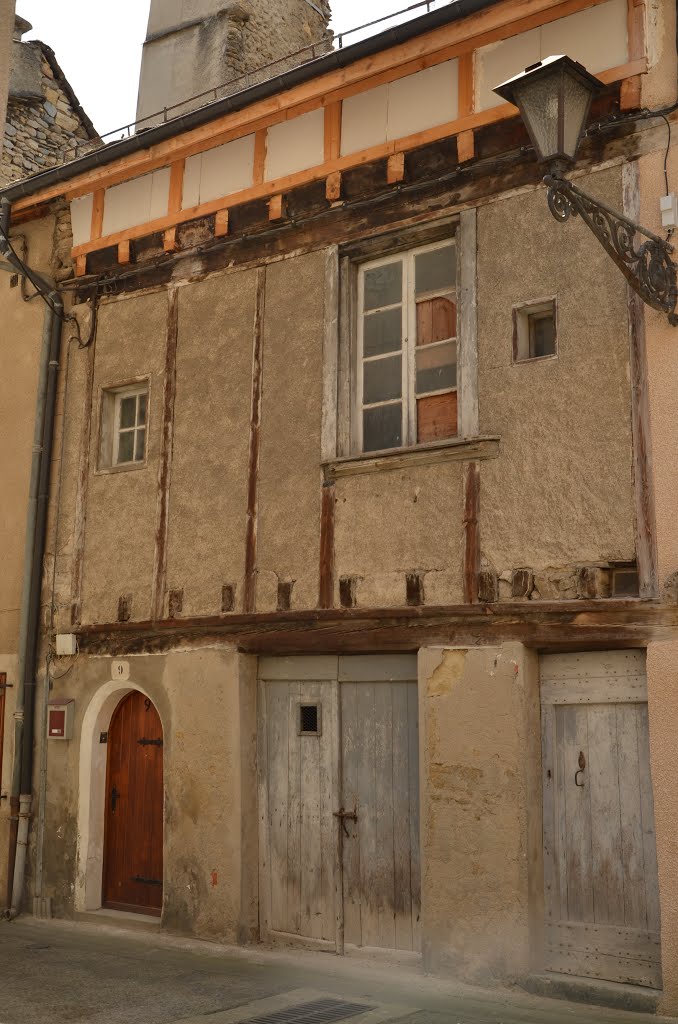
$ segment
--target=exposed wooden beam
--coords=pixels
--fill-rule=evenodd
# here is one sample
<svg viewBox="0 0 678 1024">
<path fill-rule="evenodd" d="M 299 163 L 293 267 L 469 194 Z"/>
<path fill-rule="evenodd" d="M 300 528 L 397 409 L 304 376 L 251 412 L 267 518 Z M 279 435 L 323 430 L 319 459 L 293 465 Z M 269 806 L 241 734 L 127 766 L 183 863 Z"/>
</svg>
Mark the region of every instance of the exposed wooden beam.
<svg viewBox="0 0 678 1024">
<path fill-rule="evenodd" d="M 276 221 L 283 219 L 285 212 L 285 206 L 284 197 L 281 193 L 272 197 L 269 202 L 269 220 Z"/>
<path fill-rule="evenodd" d="M 324 116 L 325 120 L 324 125 L 325 132 L 324 145 L 324 153 L 326 162 L 337 159 L 340 157 L 341 141 L 342 106 L 341 102 L 336 102 L 328 105 L 325 109 Z"/>
<path fill-rule="evenodd" d="M 468 130 L 457 135 L 458 158 L 460 164 L 475 159 L 475 138 L 473 130 Z"/>
<path fill-rule="evenodd" d="M 474 69 L 475 55 L 473 51 L 460 56 L 459 61 L 458 96 L 458 112 L 460 117 L 466 116 L 472 114 L 474 110 Z"/>
<path fill-rule="evenodd" d="M 224 237 L 228 235 L 229 231 L 229 209 L 217 211 L 215 218 L 215 237 Z"/>
<path fill-rule="evenodd" d="M 254 613 L 256 608 L 256 591 L 258 536 L 258 512 L 260 445 L 263 377 L 263 354 L 267 269 L 262 266 L 257 273 L 253 349 L 252 392 L 248 471 L 248 499 L 246 533 L 244 594 L 243 603 L 244 613 Z"/>
<path fill-rule="evenodd" d="M 265 174 L 267 151 L 267 132 L 264 128 L 256 132 L 255 137 L 254 167 L 253 174 L 253 182 L 254 186 L 261 185 L 265 180 Z"/>
<path fill-rule="evenodd" d="M 395 184 L 404 180 L 405 176 L 405 154 L 402 152 L 393 155 L 387 159 L 387 180 L 388 184 Z"/>
<path fill-rule="evenodd" d="M 395 80 L 454 57 L 459 57 L 500 38 L 506 38 L 599 4 L 606 0 L 505 0 L 460 21 L 454 22 L 340 69 L 331 72 L 189 131 L 128 156 L 108 165 L 17 200 L 12 207 L 18 212 L 61 195 L 73 198 L 116 184 L 208 149 L 311 110 L 337 103 L 346 93 L 347 87 L 361 92 L 374 87 L 385 72 Z"/>
<path fill-rule="evenodd" d="M 90 236 L 93 241 L 102 238 L 105 201 L 105 189 L 99 189 L 93 194 L 93 199 Z"/>
<path fill-rule="evenodd" d="M 185 166 L 184 159 L 173 162 L 171 166 L 168 208 L 168 214 L 178 213 L 182 209 Z"/>
<path fill-rule="evenodd" d="M 129 240 L 123 240 L 118 245 L 118 262 L 122 265 L 130 264 L 131 256 L 130 250 L 131 244 Z"/>
<path fill-rule="evenodd" d="M 342 182 L 342 176 L 341 172 L 334 172 L 326 178 L 326 197 L 328 201 L 333 202 L 339 201 L 341 198 Z"/>
</svg>

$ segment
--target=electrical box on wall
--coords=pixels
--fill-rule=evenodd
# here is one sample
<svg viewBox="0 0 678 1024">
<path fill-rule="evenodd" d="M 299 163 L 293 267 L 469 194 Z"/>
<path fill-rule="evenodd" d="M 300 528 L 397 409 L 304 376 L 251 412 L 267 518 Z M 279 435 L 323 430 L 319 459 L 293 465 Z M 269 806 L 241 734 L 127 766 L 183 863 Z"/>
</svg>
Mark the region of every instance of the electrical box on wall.
<svg viewBox="0 0 678 1024">
<path fill-rule="evenodd" d="M 71 740 L 73 735 L 73 726 L 75 703 L 73 699 L 65 700 L 60 700 L 54 699 L 49 701 L 48 710 L 48 738 L 56 740 Z"/>
<path fill-rule="evenodd" d="M 678 227 L 678 200 L 675 193 L 671 193 L 660 199 L 660 207 L 662 219 L 662 226 L 665 228 L 673 228 Z"/>
<path fill-rule="evenodd" d="M 56 634 L 56 655 L 60 657 L 65 656 L 74 656 L 77 652 L 77 638 L 75 634 Z"/>
</svg>

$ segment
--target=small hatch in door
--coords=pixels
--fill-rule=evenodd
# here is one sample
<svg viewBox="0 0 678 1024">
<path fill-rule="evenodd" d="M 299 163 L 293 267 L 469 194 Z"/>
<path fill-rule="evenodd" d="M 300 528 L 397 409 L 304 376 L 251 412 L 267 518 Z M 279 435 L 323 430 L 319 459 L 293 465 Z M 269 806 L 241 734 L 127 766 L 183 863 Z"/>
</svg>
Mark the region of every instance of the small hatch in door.
<svg viewBox="0 0 678 1024">
<path fill-rule="evenodd" d="M 322 708 L 320 704 L 301 703 L 299 706 L 299 735 L 320 736 L 322 731 L 322 717 L 321 712 Z"/>
</svg>

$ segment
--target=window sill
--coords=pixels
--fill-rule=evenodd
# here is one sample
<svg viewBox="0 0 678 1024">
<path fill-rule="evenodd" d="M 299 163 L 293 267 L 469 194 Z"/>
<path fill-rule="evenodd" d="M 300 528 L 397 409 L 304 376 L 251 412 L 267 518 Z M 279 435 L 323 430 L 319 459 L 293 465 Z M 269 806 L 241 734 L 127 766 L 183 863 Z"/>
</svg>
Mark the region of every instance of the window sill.
<svg viewBox="0 0 678 1024">
<path fill-rule="evenodd" d="M 149 461 L 145 460 L 143 462 L 127 463 L 114 466 L 103 466 L 95 470 L 94 476 L 107 476 L 123 474 L 140 471 L 146 469 Z"/>
<path fill-rule="evenodd" d="M 493 459 L 499 456 L 500 437 L 496 436 L 486 436 L 469 439 L 457 439 L 409 448 L 344 457 L 324 463 L 323 466 L 326 479 L 335 479 L 341 477 L 383 471 L 390 471 L 413 466 L 431 465 L 439 463 Z"/>
</svg>

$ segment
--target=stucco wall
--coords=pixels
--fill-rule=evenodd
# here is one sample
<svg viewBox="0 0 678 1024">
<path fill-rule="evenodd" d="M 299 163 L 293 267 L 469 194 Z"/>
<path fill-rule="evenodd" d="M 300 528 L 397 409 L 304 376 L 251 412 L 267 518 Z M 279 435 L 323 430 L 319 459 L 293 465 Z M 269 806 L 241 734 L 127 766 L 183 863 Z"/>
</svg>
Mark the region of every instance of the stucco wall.
<svg viewBox="0 0 678 1024">
<path fill-rule="evenodd" d="M 232 584 L 236 590 L 236 608 L 241 609 L 246 522 L 253 337 L 256 272 L 243 272 L 221 277 L 182 289 L 179 294 L 179 331 L 177 355 L 177 385 L 168 544 L 167 590 L 184 590 L 183 615 L 215 615 L 221 611 L 222 587 Z"/>
<path fill-rule="evenodd" d="M 531 942 L 539 945 L 539 925 L 543 919 L 541 861 L 540 730 L 537 656 L 518 643 L 494 648 L 421 650 L 419 663 L 421 780 L 422 802 L 421 837 L 423 854 L 422 915 L 424 964 L 432 970 L 452 968 L 457 976 L 476 981 L 525 976 L 531 965 Z"/>
<path fill-rule="evenodd" d="M 84 564 L 83 621 L 117 621 L 119 597 L 126 594 L 132 595 L 132 618 L 144 620 L 150 617 L 154 556 L 158 469 L 161 439 L 168 300 L 166 292 L 101 305 L 99 317 L 94 378 L 93 408 Z M 149 421 L 146 463 L 138 468 L 116 472 L 101 471 L 99 467 L 99 437 L 102 390 L 124 384 L 137 377 L 148 377 L 150 381 Z"/>
<path fill-rule="evenodd" d="M 317 605 L 319 584 L 320 511 L 321 499 L 320 446 L 324 320 L 325 260 L 322 252 L 274 264 L 267 270 L 259 488 L 257 611 L 271 611 L 276 609 L 278 581 L 295 583 L 292 594 L 292 607 L 312 608 Z"/>
<path fill-rule="evenodd" d="M 139 688 L 154 701 L 163 723 L 165 776 L 165 883 L 163 924 L 168 928 L 231 941 L 253 937 L 256 931 L 257 816 L 244 813 L 256 801 L 256 661 L 226 650 L 207 650 L 184 654 L 129 659 L 130 681 L 119 685 L 119 700 L 130 689 Z M 86 836 L 99 857 L 103 838 L 89 819 L 90 784 L 94 809 L 105 805 L 104 773 L 88 772 L 86 744 L 100 750 L 99 734 L 108 724 L 87 714 L 90 704 L 111 680 L 111 660 L 97 658 L 77 661 L 66 680 L 58 684 L 58 695 L 73 697 L 76 702 L 75 739 L 67 743 L 49 742 L 45 856 L 45 895 L 53 898 L 55 912 L 62 917 L 84 909 L 84 880 L 81 875 L 75 883 L 77 858 L 82 869 Z M 85 721 L 94 735 L 81 731 Z"/>
<path fill-rule="evenodd" d="M 424 578 L 424 593 L 427 604 L 454 604 L 462 601 L 462 581 L 463 507 L 461 463 L 373 473 L 340 479 L 337 484 L 336 529 L 335 539 L 337 588 L 341 577 L 358 577 L 356 596 L 358 607 L 406 605 L 406 574 L 419 572 Z"/>
<path fill-rule="evenodd" d="M 478 318 L 480 433 L 501 435 L 501 458 L 481 465 L 481 533 L 483 561 L 500 572 L 520 567 L 540 568 L 635 558 L 632 475 L 632 452 L 626 283 L 595 238 L 577 217 L 564 225 L 555 224 L 547 206 L 545 191 L 541 189 L 492 203 L 478 212 Z M 553 297 L 557 299 L 558 357 L 512 365 L 512 306 Z M 614 169 L 581 178 L 580 185 L 618 209 L 622 206 L 620 169 Z"/>
</svg>

